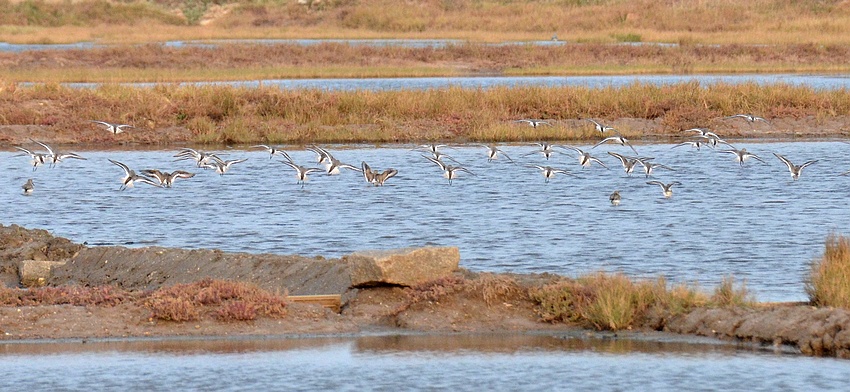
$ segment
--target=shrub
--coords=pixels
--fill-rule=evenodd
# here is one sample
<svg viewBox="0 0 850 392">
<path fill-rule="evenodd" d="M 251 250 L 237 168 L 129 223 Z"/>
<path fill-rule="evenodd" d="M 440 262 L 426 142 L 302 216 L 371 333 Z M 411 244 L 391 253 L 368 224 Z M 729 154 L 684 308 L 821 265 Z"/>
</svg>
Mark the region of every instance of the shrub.
<svg viewBox="0 0 850 392">
<path fill-rule="evenodd" d="M 811 303 L 817 306 L 826 306 L 841 307 L 850 309 L 850 238 L 837 235 L 830 235 L 826 241 L 824 254 L 821 259 L 813 261 L 809 278 L 806 288 Z"/>
</svg>

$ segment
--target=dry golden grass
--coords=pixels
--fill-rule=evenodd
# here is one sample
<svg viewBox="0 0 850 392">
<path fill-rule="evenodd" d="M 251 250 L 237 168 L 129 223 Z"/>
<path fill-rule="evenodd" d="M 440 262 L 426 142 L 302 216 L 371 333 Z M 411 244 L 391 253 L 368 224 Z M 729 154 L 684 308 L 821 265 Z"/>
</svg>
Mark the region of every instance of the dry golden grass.
<svg viewBox="0 0 850 392">
<path fill-rule="evenodd" d="M 201 81 L 314 78 L 413 77 L 494 74 L 519 75 L 578 75 L 670 73 L 846 72 L 850 69 L 850 46 L 809 44 L 765 46 L 740 45 L 659 47 L 655 46 L 629 46 L 602 44 L 573 44 L 558 46 L 460 44 L 437 48 L 419 48 L 392 46 L 383 47 L 326 43 L 317 45 L 277 44 L 227 44 L 215 47 L 167 47 L 155 45 L 102 47 L 86 50 L 34 51 L 15 53 L 0 53 L 0 67 L 6 80 L 53 83 L 64 82 L 139 82 Z"/>
<path fill-rule="evenodd" d="M 570 0 L 544 1 L 457 0 L 453 1 L 421 0 L 400 2 L 391 0 L 326 0 L 315 6 L 303 6 L 294 1 L 276 2 L 251 2 L 199 1 L 109 2 L 105 0 L 86 0 L 70 2 L 31 0 L 26 2 L 10 1 L 0 3 L 0 34 L 15 42 L 72 41 L 100 39 L 107 41 L 138 42 L 157 40 L 224 38 L 324 37 L 343 38 L 453 38 L 488 41 L 547 39 L 556 33 L 560 39 L 581 42 L 654 41 L 692 43 L 850 43 L 850 7 L 841 0 L 799 1 L 787 0 L 759 0 L 740 2 L 724 0 L 636 1 L 609 0 L 587 1 Z"/>
<path fill-rule="evenodd" d="M 806 288 L 811 303 L 817 306 L 824 306 L 841 307 L 850 309 L 850 238 L 838 235 L 830 235 L 826 241 L 824 254 L 822 258 L 813 262 L 808 282 Z"/>
<path fill-rule="evenodd" d="M 109 84 L 93 89 L 72 89 L 53 84 L 26 87 L 0 82 L 0 121 L 0 125 L 37 125 L 72 142 L 110 142 L 132 140 L 139 142 L 190 141 L 205 143 L 372 143 L 426 141 L 491 141 L 518 142 L 546 140 L 576 140 L 594 138 L 592 125 L 585 118 L 615 119 L 622 118 L 648 119 L 660 124 L 660 128 L 650 130 L 653 136 L 681 135 L 681 130 L 697 126 L 727 126 L 720 117 L 742 112 L 756 113 L 766 118 L 807 117 L 821 118 L 850 115 L 850 90 L 818 90 L 803 86 L 742 84 L 738 85 L 689 83 L 661 86 L 634 84 L 622 88 L 550 87 L 500 87 L 488 89 L 447 88 L 430 90 L 367 91 L 282 90 L 275 88 L 235 88 L 220 86 L 199 87 L 166 85 L 150 88 L 135 88 Z M 119 139 L 90 124 L 91 119 L 106 119 L 135 125 L 137 129 Z M 521 118 L 542 118 L 556 121 L 556 126 L 536 130 L 513 121 Z M 647 131 L 626 126 L 618 127 L 625 137 L 642 137 Z M 168 129 L 183 130 L 180 135 L 162 133 Z"/>
<path fill-rule="evenodd" d="M 707 303 L 706 297 L 694 289 L 681 285 L 668 288 L 666 281 L 662 277 L 655 281 L 634 281 L 621 274 L 611 274 L 597 273 L 573 279 L 567 279 L 531 290 L 530 294 L 532 299 L 539 304 L 539 312 L 543 321 L 576 323 L 602 330 L 619 330 L 637 327 L 648 317 L 650 311 L 672 315 L 684 313 Z"/>
</svg>

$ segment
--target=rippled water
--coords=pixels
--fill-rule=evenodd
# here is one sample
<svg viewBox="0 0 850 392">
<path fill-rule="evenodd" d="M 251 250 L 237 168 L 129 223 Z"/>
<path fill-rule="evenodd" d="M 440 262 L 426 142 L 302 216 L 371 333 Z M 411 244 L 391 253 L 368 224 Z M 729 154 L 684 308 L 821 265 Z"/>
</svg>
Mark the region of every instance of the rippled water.
<svg viewBox="0 0 850 392">
<path fill-rule="evenodd" d="M 846 362 L 833 359 L 811 358 L 717 344 L 543 336 L 391 336 L 350 339 L 269 339 L 263 340 L 115 342 L 78 344 L 0 344 L 0 385 L 3 389 L 68 391 L 121 390 L 170 391 L 177 390 L 411 390 L 671 390 L 741 390 L 766 391 L 789 390 L 848 390 Z"/>
<path fill-rule="evenodd" d="M 358 90 L 412 90 L 435 89 L 452 87 L 471 88 L 483 88 L 529 86 L 559 87 L 564 86 L 583 86 L 591 88 L 622 87 L 636 83 L 659 85 L 696 82 L 707 85 L 719 83 L 738 84 L 748 83 L 769 84 L 783 83 L 793 85 L 801 85 L 823 90 L 844 89 L 850 88 L 850 78 L 840 75 L 751 74 L 717 75 L 693 75 L 624 75 L 590 76 L 503 76 L 481 77 L 437 77 L 415 78 L 346 78 L 324 79 L 290 79 L 165 83 L 184 85 L 215 85 L 252 88 L 263 86 L 287 89 Z M 75 88 L 96 88 L 102 83 L 65 83 L 64 85 Z M 154 87 L 163 83 L 126 83 L 122 85 L 144 88 Z"/>
<path fill-rule="evenodd" d="M 821 254 L 827 234 L 846 232 L 850 214 L 846 206 L 850 177 L 837 175 L 850 168 L 845 157 L 850 145 L 837 142 L 796 142 L 788 143 L 735 143 L 763 157 L 770 165 L 749 161 L 741 168 L 729 154 L 661 144 L 636 146 L 642 155 L 648 155 L 677 171 L 655 170 L 653 179 L 681 182 L 670 199 L 664 199 L 659 186 L 647 184 L 643 174 L 626 175 L 606 150 L 629 153 L 628 148 L 612 145 L 591 150 L 612 168 L 580 168 L 574 153 L 556 155 L 547 163 L 540 154 L 522 157 L 536 148 L 528 145 L 505 145 L 502 149 L 522 164 L 516 166 L 503 160 L 487 163 L 483 147 L 465 146 L 445 150 L 477 175 L 462 175 L 450 186 L 438 168 L 409 147 L 328 146 L 340 160 L 356 165 L 365 160 L 376 169 L 395 167 L 400 173 L 383 187 L 368 186 L 357 172 L 345 171 L 337 177 L 314 173 L 305 187 L 297 186 L 293 171 L 263 151 L 235 149 L 219 151 L 227 159 L 248 158 L 223 176 L 194 167 L 192 161 L 173 161 L 174 151 L 79 151 L 88 161 L 69 160 L 54 168 L 41 167 L 32 173 L 26 157 L 13 157 L 11 152 L 0 152 L 0 205 L 13 206 L 0 212 L 0 223 L 47 229 L 57 235 L 88 244 L 212 248 L 239 252 L 339 256 L 355 251 L 430 245 L 459 246 L 462 267 L 482 271 L 549 272 L 573 276 L 602 270 L 642 277 L 665 276 L 675 282 L 696 282 L 710 289 L 728 275 L 744 280 L 762 301 L 805 300 L 804 284 L 811 261 Z M 199 173 L 192 179 L 177 181 L 173 189 L 160 189 L 141 184 L 132 190 L 118 191 L 123 172 L 106 159 L 120 160 L 133 168 L 185 169 Z M 821 159 L 794 182 L 785 166 L 771 154 L 775 150 L 795 161 Z M 523 164 L 543 164 L 570 169 L 578 178 L 559 176 L 547 184 L 539 172 Z M 303 166 L 315 161 L 313 152 L 291 148 L 290 155 Z M 607 196 L 618 188 L 624 200 L 619 207 L 610 206 Z M 20 186 L 33 177 L 37 192 L 24 197 Z"/>
</svg>

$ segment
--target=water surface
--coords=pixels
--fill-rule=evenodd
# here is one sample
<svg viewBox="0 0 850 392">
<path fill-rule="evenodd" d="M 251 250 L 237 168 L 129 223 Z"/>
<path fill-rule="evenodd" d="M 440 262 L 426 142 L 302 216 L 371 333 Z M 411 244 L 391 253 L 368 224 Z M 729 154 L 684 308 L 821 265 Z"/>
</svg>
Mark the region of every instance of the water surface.
<svg viewBox="0 0 850 392">
<path fill-rule="evenodd" d="M 379 170 L 394 166 L 400 173 L 383 187 L 368 186 L 358 172 L 346 171 L 337 176 L 314 174 L 304 187 L 297 184 L 293 171 L 264 151 L 236 149 L 218 151 L 226 159 L 249 158 L 223 176 L 194 167 L 191 161 L 173 161 L 174 151 L 79 151 L 88 161 L 67 160 L 55 168 L 41 167 L 33 173 L 25 157 L 13 157 L 11 152 L 0 152 L 0 204 L 11 206 L 0 214 L 0 222 L 50 230 L 53 234 L 93 245 L 113 245 L 212 248 L 238 252 L 339 256 L 361 250 L 433 245 L 460 247 L 462 267 L 479 271 L 548 272 L 574 276 L 598 271 L 621 272 L 637 277 L 666 276 L 670 281 L 697 283 L 710 290 L 727 275 L 745 281 L 761 301 L 805 301 L 804 287 L 811 261 L 822 253 L 824 240 L 831 232 L 846 233 L 850 212 L 846 207 L 850 177 L 837 175 L 849 169 L 845 156 L 850 148 L 846 143 L 826 142 L 735 143 L 761 156 L 768 164 L 749 161 L 742 167 L 729 155 L 710 150 L 672 149 L 670 144 L 637 145 L 637 150 L 676 170 L 657 169 L 650 180 L 638 172 L 628 177 L 607 150 L 630 154 L 629 148 L 607 144 L 591 150 L 612 169 L 580 167 L 574 153 L 557 154 L 547 161 L 529 145 L 501 146 L 521 164 L 514 165 L 504 160 L 487 163 L 484 147 L 462 146 L 444 150 L 477 175 L 462 174 L 450 186 L 437 167 L 408 146 L 327 146 L 341 160 L 358 166 L 362 160 Z M 122 171 L 106 159 L 120 160 L 135 169 L 191 170 L 197 177 L 177 182 L 171 190 L 142 185 L 118 192 Z M 796 162 L 819 158 L 796 182 L 772 152 L 780 152 Z M 548 183 L 529 163 L 569 169 L 576 177 L 558 176 Z M 316 167 L 314 153 L 293 147 L 288 151 L 299 164 Z M 663 198 L 660 186 L 645 184 L 652 179 L 681 182 L 670 199 Z M 24 197 L 20 186 L 33 177 L 37 192 Z M 609 204 L 608 195 L 620 189 L 624 202 L 617 208 Z"/>
<path fill-rule="evenodd" d="M 381 390 L 392 391 L 414 389 L 441 390 L 740 390 L 743 385 L 755 391 L 800 390 L 848 390 L 850 382 L 846 377 L 847 365 L 845 361 L 800 356 L 706 342 L 584 338 L 572 336 L 382 336 L 351 339 L 283 339 L 204 341 L 155 341 L 49 344 L 0 344 L 0 386 L 5 388 L 66 391 L 129 390 L 171 391 L 176 390 Z"/>
</svg>

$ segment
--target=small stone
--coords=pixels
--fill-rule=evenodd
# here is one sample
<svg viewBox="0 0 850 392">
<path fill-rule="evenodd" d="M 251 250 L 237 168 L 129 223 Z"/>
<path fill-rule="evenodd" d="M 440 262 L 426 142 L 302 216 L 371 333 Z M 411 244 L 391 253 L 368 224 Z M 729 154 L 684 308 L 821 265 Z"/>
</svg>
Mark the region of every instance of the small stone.
<svg viewBox="0 0 850 392">
<path fill-rule="evenodd" d="M 18 263 L 18 274 L 20 278 L 20 283 L 25 287 L 43 287 L 51 277 L 53 267 L 64 265 L 66 262 L 61 262 L 41 260 L 25 260 Z"/>
</svg>

